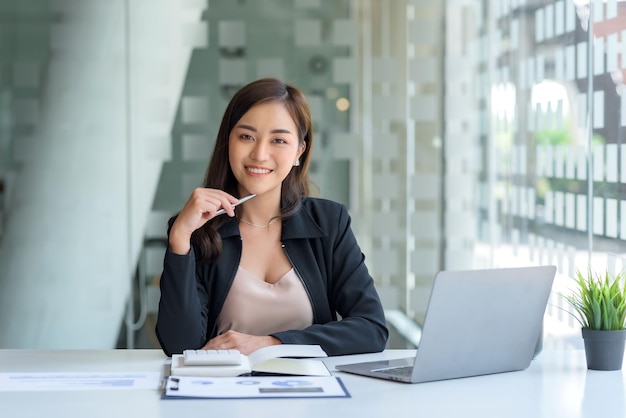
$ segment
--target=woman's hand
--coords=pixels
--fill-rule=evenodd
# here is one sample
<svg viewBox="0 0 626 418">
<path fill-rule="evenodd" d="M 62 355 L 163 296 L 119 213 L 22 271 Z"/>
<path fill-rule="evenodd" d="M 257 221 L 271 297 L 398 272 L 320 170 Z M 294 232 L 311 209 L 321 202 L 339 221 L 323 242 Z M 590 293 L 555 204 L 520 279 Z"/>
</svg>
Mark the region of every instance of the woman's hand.
<svg viewBox="0 0 626 418">
<path fill-rule="evenodd" d="M 170 231 L 169 238 L 170 249 L 177 254 L 187 254 L 190 250 L 190 239 L 193 232 L 201 227 L 209 220 L 213 218 L 218 210 L 223 208 L 228 216 L 234 216 L 234 210 L 232 205 L 239 200 L 235 197 L 221 190 L 205 188 L 196 188 L 191 195 L 176 219 Z"/>
<path fill-rule="evenodd" d="M 230 330 L 212 339 L 201 348 L 204 349 L 222 349 L 220 350 L 234 349 L 239 351 L 243 354 L 247 355 L 263 347 L 281 344 L 280 340 L 271 336 L 254 336 Z"/>
</svg>

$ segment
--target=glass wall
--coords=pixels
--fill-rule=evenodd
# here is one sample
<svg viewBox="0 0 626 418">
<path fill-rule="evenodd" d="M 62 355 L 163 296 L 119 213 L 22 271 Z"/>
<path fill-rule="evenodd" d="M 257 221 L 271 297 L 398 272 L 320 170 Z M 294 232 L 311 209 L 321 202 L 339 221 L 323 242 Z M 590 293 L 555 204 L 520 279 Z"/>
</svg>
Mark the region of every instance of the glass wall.
<svg viewBox="0 0 626 418">
<path fill-rule="evenodd" d="M 562 312 L 563 302 L 558 293 L 568 293 L 569 281 L 577 270 L 585 271 L 590 267 L 598 271 L 620 272 L 623 268 L 626 232 L 626 205 L 624 199 L 624 183 L 626 179 L 626 150 L 624 146 L 623 71 L 625 64 L 626 4 L 620 1 L 518 0 L 477 1 L 447 1 L 446 104 L 463 101 L 466 116 L 446 114 L 446 147 L 451 152 L 463 143 L 470 143 L 471 153 L 466 154 L 464 167 L 447 165 L 447 176 L 452 169 L 477 181 L 464 195 L 448 195 L 448 203 L 467 199 L 474 221 L 467 228 L 468 236 L 474 235 L 472 258 L 474 266 L 505 266 L 515 264 L 555 264 L 559 269 L 549 310 L 548 326 L 554 333 L 572 333 L 577 327 L 572 317 Z M 450 229 L 447 242 L 458 239 Z"/>
</svg>

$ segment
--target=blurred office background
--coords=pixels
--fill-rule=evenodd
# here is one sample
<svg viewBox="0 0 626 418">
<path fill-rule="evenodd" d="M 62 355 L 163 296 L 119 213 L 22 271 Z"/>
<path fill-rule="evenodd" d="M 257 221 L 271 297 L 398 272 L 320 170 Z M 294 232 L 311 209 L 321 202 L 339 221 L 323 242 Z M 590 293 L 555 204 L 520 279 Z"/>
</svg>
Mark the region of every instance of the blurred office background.
<svg viewBox="0 0 626 418">
<path fill-rule="evenodd" d="M 255 78 L 273 76 L 295 84 L 308 95 L 314 118 L 316 140 L 311 174 L 324 196 L 348 205 L 358 238 L 382 297 L 394 335 L 389 346 L 411 345 L 418 337 L 434 274 L 439 270 L 555 263 L 559 272 L 544 324 L 547 336 L 576 333 L 576 323 L 560 309 L 562 292 L 577 268 L 622 271 L 626 254 L 626 170 L 624 69 L 626 65 L 626 3 L 613 0 L 0 0 L 0 348 L 96 348 L 156 346 L 153 331 L 167 219 L 180 209 L 192 189 L 200 185 L 224 107 L 236 89 Z"/>
</svg>

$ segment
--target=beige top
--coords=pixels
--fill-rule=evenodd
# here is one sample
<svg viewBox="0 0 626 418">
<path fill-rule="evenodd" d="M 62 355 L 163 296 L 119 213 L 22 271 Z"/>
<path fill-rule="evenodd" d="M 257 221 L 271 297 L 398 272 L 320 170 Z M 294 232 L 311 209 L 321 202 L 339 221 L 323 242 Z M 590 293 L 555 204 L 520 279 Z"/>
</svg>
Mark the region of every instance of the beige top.
<svg viewBox="0 0 626 418">
<path fill-rule="evenodd" d="M 217 321 L 219 335 L 228 330 L 232 330 L 253 335 L 269 335 L 276 332 L 294 329 L 303 329 L 313 324 L 313 314 L 311 304 L 303 285 L 293 268 L 284 275 L 274 284 L 265 282 L 239 266 L 233 283 Z"/>
</svg>

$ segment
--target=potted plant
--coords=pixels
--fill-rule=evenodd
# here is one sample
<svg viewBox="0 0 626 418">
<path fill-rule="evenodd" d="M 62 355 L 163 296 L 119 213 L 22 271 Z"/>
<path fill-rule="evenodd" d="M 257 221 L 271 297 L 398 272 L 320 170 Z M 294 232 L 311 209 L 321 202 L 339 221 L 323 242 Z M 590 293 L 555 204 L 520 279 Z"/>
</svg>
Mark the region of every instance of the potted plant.
<svg viewBox="0 0 626 418">
<path fill-rule="evenodd" d="M 590 269 L 586 275 L 577 270 L 575 279 L 576 287 L 572 293 L 564 297 L 573 310 L 572 314 L 581 325 L 587 364 L 588 369 L 601 370 L 619 370 L 622 366 L 626 336 L 626 290 L 623 273 L 612 275 L 607 271 L 603 274 L 595 273 Z"/>
</svg>

